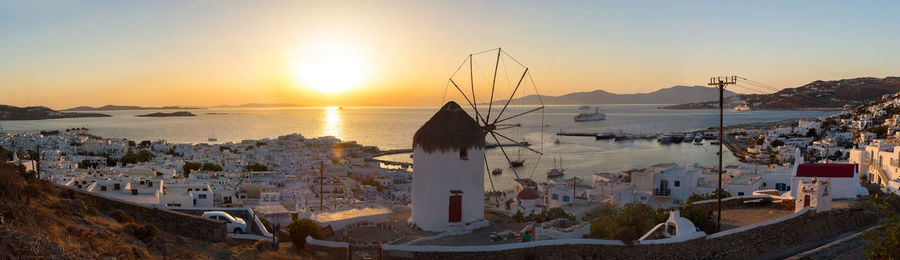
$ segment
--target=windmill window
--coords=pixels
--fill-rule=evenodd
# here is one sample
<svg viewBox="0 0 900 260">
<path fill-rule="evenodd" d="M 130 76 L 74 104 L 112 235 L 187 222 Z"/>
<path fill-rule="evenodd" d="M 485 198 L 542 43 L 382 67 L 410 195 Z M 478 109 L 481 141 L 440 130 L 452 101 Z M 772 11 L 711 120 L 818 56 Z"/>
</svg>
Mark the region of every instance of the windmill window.
<svg viewBox="0 0 900 260">
<path fill-rule="evenodd" d="M 468 153 L 467 149 L 460 149 L 459 153 L 461 161 L 462 160 L 468 160 Z"/>
</svg>

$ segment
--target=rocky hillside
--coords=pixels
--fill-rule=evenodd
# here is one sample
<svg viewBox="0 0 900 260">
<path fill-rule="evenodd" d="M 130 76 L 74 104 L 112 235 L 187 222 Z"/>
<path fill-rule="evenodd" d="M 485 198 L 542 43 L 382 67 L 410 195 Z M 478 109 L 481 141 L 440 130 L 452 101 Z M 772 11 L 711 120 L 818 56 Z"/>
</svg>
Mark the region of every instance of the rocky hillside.
<svg viewBox="0 0 900 260">
<path fill-rule="evenodd" d="M 71 190 L 56 186 L 46 181 L 35 179 L 33 172 L 26 173 L 23 168 L 0 162 L 0 259 L 283 259 L 308 258 L 308 256 L 294 253 L 273 251 L 269 242 L 211 242 L 174 235 L 152 225 L 138 222 L 122 210 L 103 212 L 79 199 Z"/>
<path fill-rule="evenodd" d="M 767 110 L 841 109 L 848 105 L 856 105 L 872 101 L 881 97 L 885 94 L 891 94 L 900 92 L 900 77 L 875 78 L 871 77 L 829 81 L 817 81 L 795 88 L 787 88 L 772 94 L 761 94 L 741 95 L 725 99 L 726 109 L 742 104 L 748 104 L 752 109 Z M 693 103 L 664 107 L 670 109 L 684 109 L 717 108 L 717 100 L 705 102 Z"/>
<path fill-rule="evenodd" d="M 128 106 L 112 105 L 106 105 L 100 107 L 82 106 L 66 109 L 61 111 L 108 111 L 131 110 L 154 110 L 177 109 L 201 109 L 203 108 L 193 107 L 172 106 L 154 107 Z"/>
<path fill-rule="evenodd" d="M 589 92 L 579 92 L 571 93 L 560 96 L 541 96 L 544 105 L 571 105 L 594 104 L 675 104 L 693 102 L 699 102 L 718 99 L 718 92 L 716 89 L 702 86 L 673 86 L 673 87 L 661 89 L 648 93 L 626 94 L 618 94 L 612 93 L 602 90 L 597 90 Z M 520 105 L 533 105 L 540 104 L 536 95 L 530 95 L 512 100 L 511 104 Z M 725 96 L 737 95 L 730 91 L 726 91 Z M 498 100 L 494 104 L 504 104 L 506 100 Z"/>
<path fill-rule="evenodd" d="M 4 105 L 0 105 L 0 120 L 36 120 L 47 119 L 68 118 L 91 117 L 110 117 L 110 115 L 95 113 L 60 112 L 43 106 L 19 107 Z"/>
</svg>

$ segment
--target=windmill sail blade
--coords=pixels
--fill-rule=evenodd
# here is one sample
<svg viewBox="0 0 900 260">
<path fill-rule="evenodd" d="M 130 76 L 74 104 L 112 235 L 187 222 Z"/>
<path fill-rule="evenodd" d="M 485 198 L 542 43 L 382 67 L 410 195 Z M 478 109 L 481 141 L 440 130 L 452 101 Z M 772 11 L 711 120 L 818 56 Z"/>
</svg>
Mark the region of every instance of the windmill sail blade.
<svg viewBox="0 0 900 260">
<path fill-rule="evenodd" d="M 507 161 L 507 162 L 511 162 L 511 160 L 510 158 L 503 147 L 504 146 L 498 146 L 503 154 Z M 494 132 L 489 132 L 498 144 L 501 143 Z M 520 179 L 520 178 L 515 168 L 512 168 L 513 171 L 515 176 L 516 176 L 516 179 Z"/>
<path fill-rule="evenodd" d="M 468 102 L 475 112 L 477 118 L 481 119 L 482 122 L 486 122 L 481 116 L 477 109 L 477 108 L 473 102 L 469 100 L 469 99 L 461 89 L 455 82 L 451 77 L 450 81 L 456 88 L 465 99 Z"/>
<path fill-rule="evenodd" d="M 486 157 L 486 152 L 484 155 L 483 153 L 484 162 L 486 170 L 486 174 L 489 176 L 489 180 L 491 185 L 492 191 L 496 192 L 496 190 L 493 183 L 492 177 L 491 170 L 488 164 L 488 161 Z"/>
<path fill-rule="evenodd" d="M 491 86 L 491 93 L 488 105 L 489 105 L 488 112 L 487 111 L 486 121 L 490 121 L 490 117 L 492 109 L 493 99 L 495 91 L 497 72 L 498 71 L 500 58 L 502 52 L 503 51 L 498 48 L 497 58 L 495 64 L 495 69 L 493 75 L 493 80 Z"/>
<path fill-rule="evenodd" d="M 525 70 L 519 80 L 516 86 L 512 92 L 506 103 L 501 110 L 495 119 L 494 124 L 498 123 L 499 118 L 501 117 L 503 113 L 509 105 L 511 101 L 515 96 L 515 95 L 528 71 L 528 68 L 525 68 Z"/>
<path fill-rule="evenodd" d="M 531 113 L 545 108 L 544 106 L 540 106 L 542 107 L 535 108 L 512 116 L 495 122 L 495 124 L 501 122 L 509 120 L 517 117 Z"/>
<path fill-rule="evenodd" d="M 543 154 L 543 153 L 526 146 L 525 146 L 518 142 L 514 140 L 499 133 L 496 133 L 496 135 L 498 135 L 504 138 L 505 139 L 517 144 L 519 146 L 532 151 L 538 154 Z"/>
</svg>

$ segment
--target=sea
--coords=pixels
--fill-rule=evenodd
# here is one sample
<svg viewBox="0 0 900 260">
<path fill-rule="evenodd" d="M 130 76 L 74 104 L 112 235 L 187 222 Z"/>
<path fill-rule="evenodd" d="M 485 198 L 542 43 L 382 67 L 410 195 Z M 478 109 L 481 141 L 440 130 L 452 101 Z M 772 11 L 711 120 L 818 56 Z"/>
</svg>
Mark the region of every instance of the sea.
<svg viewBox="0 0 900 260">
<path fill-rule="evenodd" d="M 704 130 L 719 125 L 719 111 L 715 109 L 678 110 L 660 109 L 661 105 L 603 105 L 599 110 L 607 115 L 605 120 L 589 122 L 574 122 L 574 116 L 580 113 L 579 106 L 559 105 L 549 107 L 502 122 L 513 126 L 498 132 L 514 140 L 529 142 L 535 151 L 513 147 L 504 148 L 510 159 L 525 158 L 525 166 L 515 169 L 510 168 L 501 149 L 487 149 L 487 160 L 489 169 L 501 168 L 504 173 L 497 175 L 485 174 L 485 190 L 502 190 L 511 188 L 514 178 L 532 178 L 538 181 L 546 181 L 546 171 L 557 166 L 565 169 L 565 178 L 576 177 L 590 179 L 592 174 L 644 168 L 661 163 L 716 165 L 718 146 L 710 144 L 709 139 L 699 146 L 691 143 L 661 144 L 653 140 L 631 140 L 627 141 L 597 140 L 593 137 L 557 136 L 557 132 L 620 132 L 639 134 L 651 134 L 685 132 Z M 14 133 L 86 127 L 92 134 L 108 138 L 126 138 L 132 140 L 165 140 L 171 143 L 209 143 L 207 138 L 216 137 L 219 143 L 238 142 L 242 140 L 272 138 L 297 132 L 306 137 L 334 136 L 345 141 L 356 141 L 361 144 L 378 146 L 382 150 L 411 148 L 413 136 L 417 129 L 437 111 L 439 107 L 291 107 L 287 108 L 217 108 L 190 110 L 195 117 L 135 117 L 141 114 L 173 111 L 103 111 L 113 117 L 62 119 L 0 122 L 3 131 Z M 832 111 L 735 111 L 727 109 L 724 116 L 724 125 L 769 122 L 798 118 L 823 118 L 838 112 Z M 510 106 L 500 117 L 505 118 L 536 108 L 535 106 Z M 393 161 L 414 162 L 408 154 L 395 154 L 379 158 Z M 736 163 L 738 159 L 725 149 L 724 165 Z M 495 109 L 491 117 L 496 118 L 499 111 Z M 490 136 L 488 142 L 497 143 Z"/>
</svg>

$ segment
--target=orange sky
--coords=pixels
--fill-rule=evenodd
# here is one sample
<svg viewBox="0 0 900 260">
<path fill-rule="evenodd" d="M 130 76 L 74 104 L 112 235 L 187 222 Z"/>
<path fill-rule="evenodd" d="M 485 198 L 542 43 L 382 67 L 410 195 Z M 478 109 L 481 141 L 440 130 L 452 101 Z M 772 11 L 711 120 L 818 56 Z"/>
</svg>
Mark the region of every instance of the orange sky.
<svg viewBox="0 0 900 260">
<path fill-rule="evenodd" d="M 868 76 L 891 76 L 900 70 L 899 36 L 885 33 L 898 18 L 892 15 L 894 3 L 870 3 L 866 5 L 822 6 L 800 3 L 763 2 L 753 3 L 674 3 L 666 1 L 643 5 L 609 2 L 559 4 L 540 1 L 519 3 L 451 2 L 268 2 L 234 1 L 202 2 L 165 1 L 148 3 L 6 3 L 0 6 L 0 94 L 0 105 L 45 105 L 59 109 L 83 105 L 99 106 L 107 104 L 157 106 L 168 105 L 209 106 L 251 103 L 291 103 L 304 105 L 389 106 L 439 106 L 448 78 L 468 53 L 501 47 L 529 66 L 540 93 L 550 95 L 599 89 L 617 93 L 640 93 L 677 85 L 703 85 L 710 76 L 736 74 L 779 87 L 794 87 L 813 81 Z M 334 53 L 353 53 L 352 59 L 362 64 L 364 77 L 348 92 L 327 94 L 304 82 L 296 65 L 322 49 Z M 328 77 L 350 77 L 339 70 Z"/>
</svg>

